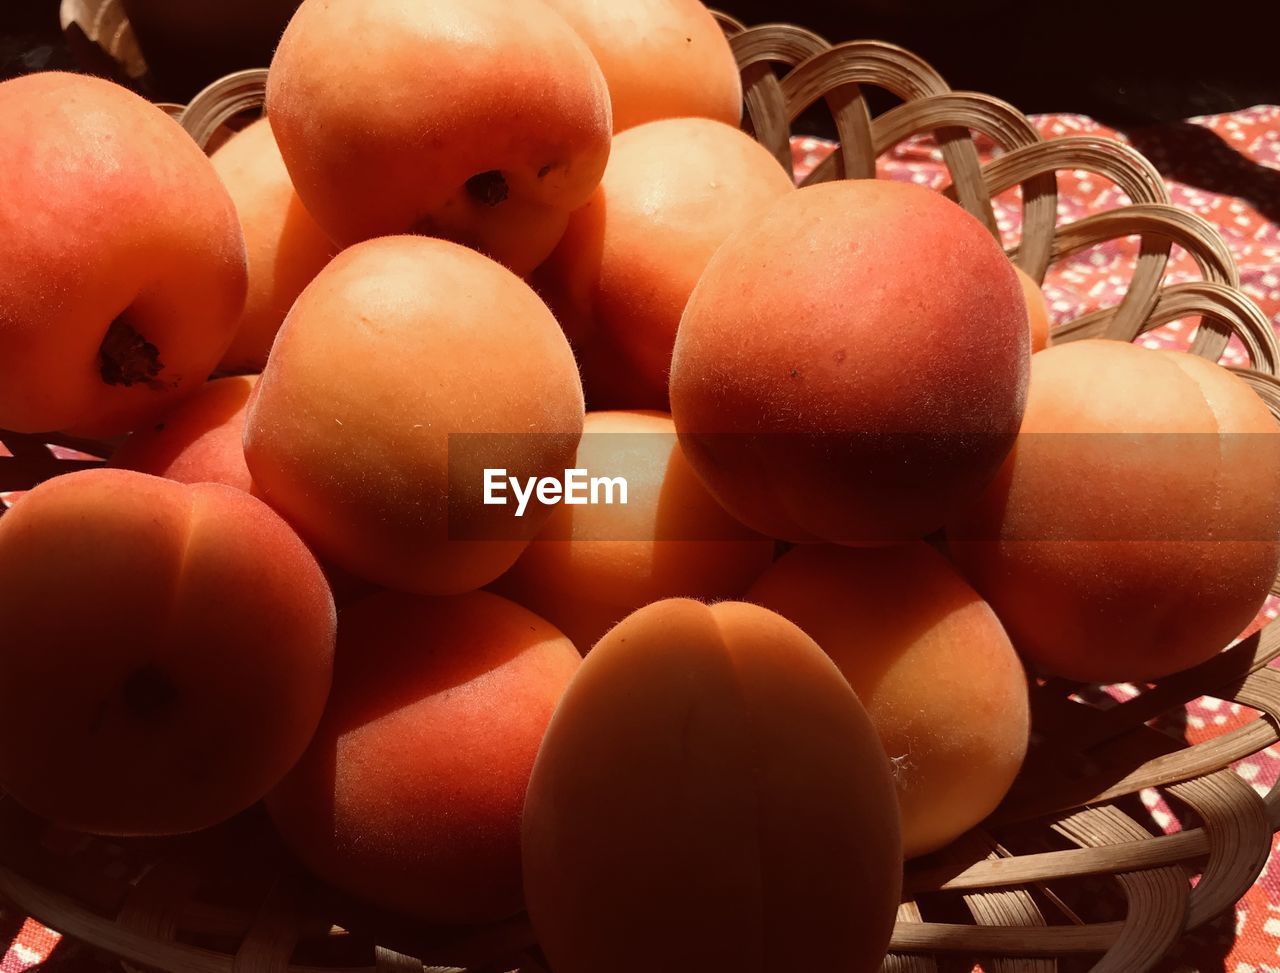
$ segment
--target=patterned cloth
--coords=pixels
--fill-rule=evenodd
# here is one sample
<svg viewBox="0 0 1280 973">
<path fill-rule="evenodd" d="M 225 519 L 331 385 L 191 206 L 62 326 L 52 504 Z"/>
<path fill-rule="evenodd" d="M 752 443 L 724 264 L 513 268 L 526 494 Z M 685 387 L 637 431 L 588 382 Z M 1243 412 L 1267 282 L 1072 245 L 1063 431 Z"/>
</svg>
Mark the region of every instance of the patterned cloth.
<svg viewBox="0 0 1280 973">
<path fill-rule="evenodd" d="M 1280 328 L 1280 107 L 1271 106 L 1122 134 L 1082 116 L 1058 115 L 1034 118 L 1044 138 L 1083 134 L 1114 137 L 1134 144 L 1165 174 L 1171 201 L 1206 218 L 1222 232 L 1238 264 L 1243 288 Z M 1234 913 L 1194 933 L 1160 968 L 1162 972 L 1280 973 L 1280 841 L 1258 882 L 1238 905 Z M 1138 245 L 1134 240 L 1112 241 L 1049 268 L 1044 288 L 1054 322 L 1070 319 L 1085 311 L 1117 302 L 1131 273 Z M 11 943 L 0 961 L 0 973 L 24 973 L 54 954 L 43 970 L 90 971 L 109 970 L 106 960 L 88 951 L 59 946 L 59 935 L 31 920 L 6 922 L 0 915 L 0 931 L 7 930 Z M 1059 223 L 1125 203 L 1122 194 L 1105 180 L 1084 172 L 1059 174 Z M 949 181 L 938 150 L 928 140 L 912 140 L 879 161 L 880 175 L 939 188 Z M 1252 712 L 1237 705 L 1204 698 L 1187 706 L 1185 734 L 1192 743 L 1220 734 L 1252 718 Z M 1262 794 L 1280 779 L 1280 754 L 1270 749 L 1237 765 L 1238 772 Z M 802 177 L 831 151 L 831 144 L 805 137 L 792 142 L 796 172 Z M 1014 192 L 997 199 L 997 223 L 1007 243 L 1017 239 L 1021 215 Z M 1143 337 L 1151 347 L 1185 347 L 1189 337 L 1183 322 L 1175 322 Z M 1169 283 L 1200 279 L 1193 259 L 1177 249 L 1167 268 Z M 1141 795 L 1156 825 L 1172 830 L 1178 824 L 1154 791 Z M 1242 347 L 1234 340 L 1225 359 L 1230 364 L 1245 364 Z M 1276 618 L 1280 605 L 1272 598 L 1254 626 Z M 978 143 L 984 159 L 992 155 L 993 145 Z"/>
<path fill-rule="evenodd" d="M 0 963 L 0 973 L 21 973 L 35 966 L 51 954 L 59 942 L 58 934 L 34 921 L 29 919 L 23 923 Z"/>
</svg>

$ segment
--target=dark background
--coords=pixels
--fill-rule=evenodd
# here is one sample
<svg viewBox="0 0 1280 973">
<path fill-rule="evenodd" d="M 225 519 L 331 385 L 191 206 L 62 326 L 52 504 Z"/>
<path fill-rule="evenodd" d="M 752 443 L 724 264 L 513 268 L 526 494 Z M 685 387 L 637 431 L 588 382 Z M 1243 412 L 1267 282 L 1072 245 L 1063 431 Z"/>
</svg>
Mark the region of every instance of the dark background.
<svg viewBox="0 0 1280 973">
<path fill-rule="evenodd" d="M 1080 112 L 1114 124 L 1141 124 L 1222 112 L 1258 104 L 1280 104 L 1280 0 L 1168 0 L 1162 3 L 1131 0 L 872 0 L 833 3 L 820 0 L 723 0 L 721 6 L 749 24 L 787 18 L 835 42 L 868 36 L 901 44 L 928 60 L 954 88 L 996 94 L 1027 113 Z"/>
<path fill-rule="evenodd" d="M 1157 3 L 1132 0 L 862 0 L 719 0 L 718 7 L 750 24 L 784 20 L 810 28 L 833 42 L 872 37 L 901 43 L 934 64 L 953 87 L 996 94 L 1027 112 L 1065 111 L 1085 113 L 1119 126 L 1165 121 L 1264 103 L 1280 103 L 1280 0 L 1202 0 L 1195 5 L 1179 0 Z M 74 68 L 58 26 L 58 0 L 0 0 L 0 78 L 43 68 Z M 150 95 L 165 100 L 184 101 L 220 67 L 262 66 L 269 54 L 270 40 L 243 40 L 251 35 L 269 39 L 278 27 L 260 23 L 252 30 L 228 33 L 224 25 L 204 26 L 187 41 L 190 49 Z M 255 11 L 258 21 L 282 20 L 279 12 L 290 0 L 127 0 L 131 7 L 148 6 L 193 23 L 201 9 L 214 11 L 213 18 L 227 20 L 239 9 Z M 239 52 L 217 51 L 228 36 L 241 38 Z M 174 28 L 162 25 L 156 30 L 173 46 Z M 809 124 L 821 128 L 819 114 Z"/>
</svg>

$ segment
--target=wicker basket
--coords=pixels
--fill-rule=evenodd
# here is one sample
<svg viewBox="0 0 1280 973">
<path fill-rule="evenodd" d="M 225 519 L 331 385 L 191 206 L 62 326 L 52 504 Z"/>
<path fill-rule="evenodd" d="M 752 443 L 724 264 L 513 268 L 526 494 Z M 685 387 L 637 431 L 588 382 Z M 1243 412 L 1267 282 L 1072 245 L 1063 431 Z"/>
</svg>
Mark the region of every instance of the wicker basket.
<svg viewBox="0 0 1280 973">
<path fill-rule="evenodd" d="M 1230 909 L 1258 877 L 1280 824 L 1280 795 L 1259 796 L 1229 765 L 1280 740 L 1280 674 L 1267 666 L 1280 652 L 1280 628 L 1272 625 L 1195 669 L 1170 677 L 1120 703 L 1099 689 L 1053 680 L 1032 686 L 1034 741 L 1011 796 L 986 823 L 941 852 L 910 864 L 886 970 L 927 973 L 979 962 L 1001 973 L 1038 973 L 1081 968 L 1132 973 L 1150 968 L 1187 932 Z M 840 147 L 805 180 L 874 177 L 876 157 L 913 134 L 933 133 L 953 179 L 949 193 L 997 234 L 991 199 L 1020 185 L 1024 232 L 1010 254 L 1038 281 L 1050 262 L 1108 239 L 1139 235 L 1140 257 L 1123 301 L 1055 328 L 1056 342 L 1098 335 L 1126 341 L 1172 320 L 1200 317 L 1190 350 L 1218 361 L 1233 333 L 1241 339 L 1253 368 L 1237 370 L 1280 416 L 1280 349 L 1268 319 L 1237 289 L 1237 272 L 1222 238 L 1201 218 L 1170 206 L 1159 174 L 1139 155 L 1118 142 L 1085 136 L 1042 141 L 1026 117 L 994 97 L 952 91 L 926 63 L 896 46 L 866 40 L 833 46 L 803 29 L 778 25 L 751 28 L 722 17 L 742 69 L 751 131 L 791 171 L 790 124 L 803 111 L 823 100 L 838 130 Z M 180 973 L 467 970 L 473 973 L 545 970 L 524 918 L 478 929 L 434 929 L 397 922 L 317 884 L 288 859 L 258 811 L 206 833 L 179 839 L 119 841 L 67 835 L 0 799 L 0 896 L 55 929 L 142 966 Z M 228 124 L 260 109 L 265 71 L 248 71 L 224 78 L 196 97 L 180 120 L 206 148 L 225 136 Z M 1057 228 L 1055 171 L 1087 169 L 1118 184 L 1132 204 Z M 1190 747 L 1155 727 L 1201 696 L 1234 701 L 1259 712 L 1249 724 Z M 1 435 L 13 455 L 0 461 L 0 489 L 19 489 L 92 460 L 46 447 L 48 437 Z M 1157 834 L 1136 795 L 1149 787 L 1161 793 L 1183 820 L 1177 834 Z M 1200 265 L 1204 281 L 1161 287 L 1172 243 L 1186 249 Z M 862 93 L 866 87 L 884 88 L 903 103 L 873 119 Z M 971 132 L 984 133 L 1004 151 L 981 167 Z M 100 446 L 63 439 L 58 445 L 102 456 Z"/>
</svg>

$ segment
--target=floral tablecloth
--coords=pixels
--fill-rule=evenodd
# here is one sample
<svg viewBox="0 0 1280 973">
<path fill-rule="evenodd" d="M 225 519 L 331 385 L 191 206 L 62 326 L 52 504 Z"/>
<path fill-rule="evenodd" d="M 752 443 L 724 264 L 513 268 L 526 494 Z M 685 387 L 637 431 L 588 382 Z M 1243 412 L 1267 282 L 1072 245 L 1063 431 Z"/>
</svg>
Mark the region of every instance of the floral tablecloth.
<svg viewBox="0 0 1280 973">
<path fill-rule="evenodd" d="M 1041 116 L 1035 120 L 1044 138 L 1083 134 L 1115 137 L 1133 143 L 1165 174 L 1172 203 L 1202 215 L 1222 232 L 1239 266 L 1242 287 L 1280 328 L 1280 106 L 1262 106 L 1232 114 L 1194 119 L 1176 125 L 1121 133 L 1085 117 L 1070 115 Z M 1189 971 L 1232 973 L 1280 973 L 1280 845 L 1278 841 L 1262 877 L 1230 915 L 1201 929 L 1160 966 L 1165 973 Z M 1112 241 L 1051 267 L 1044 288 L 1053 320 L 1060 321 L 1120 299 L 1137 251 L 1136 240 Z M 59 946 L 59 935 L 34 921 L 11 916 L 0 918 L 0 945 L 10 942 L 0 961 L 0 973 L 19 973 L 36 968 L 73 973 L 112 969 L 108 961 L 80 948 Z M 1107 181 L 1084 172 L 1059 174 L 1059 222 L 1068 221 L 1125 203 L 1123 195 Z M 927 140 L 906 143 L 880 161 L 881 175 L 939 188 L 948 181 L 939 153 Z M 1188 706 L 1186 732 L 1191 743 L 1222 733 L 1252 716 L 1236 705 L 1205 698 Z M 1238 772 L 1263 794 L 1280 779 L 1280 754 L 1270 749 L 1237 765 Z M 830 145 L 815 139 L 796 139 L 792 145 L 797 172 L 803 176 L 830 151 Z M 1009 242 L 1016 238 L 1021 218 L 1015 195 L 997 199 L 997 223 Z M 1183 347 L 1189 338 L 1185 323 L 1177 322 L 1143 337 L 1146 344 L 1157 347 Z M 1169 282 L 1200 279 L 1193 259 L 1177 250 L 1168 267 Z M 1153 791 L 1142 796 L 1154 820 L 1161 828 L 1174 826 L 1172 816 Z M 1244 365 L 1243 349 L 1235 342 L 1228 349 L 1227 362 Z M 1276 618 L 1279 605 L 1273 598 L 1256 624 Z M 993 147 L 980 145 L 986 156 Z"/>
</svg>

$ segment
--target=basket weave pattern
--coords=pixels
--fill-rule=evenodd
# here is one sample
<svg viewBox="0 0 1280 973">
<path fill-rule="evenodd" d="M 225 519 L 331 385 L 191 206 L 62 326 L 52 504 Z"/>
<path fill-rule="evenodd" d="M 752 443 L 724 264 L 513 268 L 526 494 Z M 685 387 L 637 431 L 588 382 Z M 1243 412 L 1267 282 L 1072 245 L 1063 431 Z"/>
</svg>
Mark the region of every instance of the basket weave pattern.
<svg viewBox="0 0 1280 973">
<path fill-rule="evenodd" d="M 886 971 L 933 973 L 977 960 L 998 973 L 1036 973 L 1080 969 L 1133 973 L 1149 968 L 1187 932 L 1231 908 L 1258 877 L 1280 824 L 1280 793 L 1260 797 L 1229 765 L 1280 741 L 1280 673 L 1267 667 L 1280 653 L 1280 629 L 1270 626 L 1195 669 L 1167 678 L 1120 703 L 1100 689 L 1053 680 L 1032 686 L 1033 738 L 1026 765 L 1008 799 L 987 822 L 941 852 L 910 864 Z M 1268 318 L 1241 292 L 1231 254 L 1213 226 L 1170 204 L 1161 177 L 1141 155 L 1113 140 L 1079 136 L 1044 141 L 1023 114 L 991 96 L 952 91 L 925 62 L 894 45 L 862 40 L 833 46 L 810 32 L 784 24 L 750 28 L 722 16 L 743 74 L 750 132 L 791 171 L 790 126 L 801 113 L 822 101 L 835 123 L 840 145 L 804 182 L 875 176 L 877 157 L 913 135 L 933 135 L 951 175 L 949 194 L 999 236 L 990 200 L 1013 187 L 1021 187 L 1022 239 L 1004 242 L 1019 265 L 1039 281 L 1050 263 L 1106 240 L 1139 236 L 1139 258 L 1123 300 L 1055 327 L 1055 342 L 1098 336 L 1127 341 L 1172 320 L 1199 317 L 1190 350 L 1217 362 L 1232 335 L 1239 336 L 1252 365 L 1240 373 L 1280 417 L 1280 348 Z M 544 972 L 524 918 L 477 930 L 401 926 L 315 884 L 287 859 L 257 812 L 189 839 L 123 842 L 60 833 L 0 798 L 0 896 L 54 928 L 143 966 L 184 973 L 317 973 L 328 970 L 398 973 L 465 968 L 469 973 Z M 227 123 L 261 106 L 266 72 L 248 71 L 224 78 L 199 95 L 179 118 L 206 149 L 225 138 Z M 1132 204 L 1056 227 L 1056 171 L 1083 168 L 1117 184 Z M 89 461 L 50 452 L 47 437 L 0 435 L 13 457 L 0 459 L 0 489 L 20 489 Z M 1186 702 L 1205 696 L 1239 703 L 1258 712 L 1249 723 L 1191 747 L 1168 732 Z M 1184 827 L 1174 834 L 1157 834 L 1136 795 L 1154 787 L 1178 813 Z M 1174 243 L 1194 256 L 1204 281 L 1161 286 Z M 864 94 L 869 87 L 884 89 L 902 103 L 873 118 Z M 1002 150 L 992 162 L 980 165 L 972 132 L 987 136 Z M 102 456 L 97 444 L 58 440 L 58 444 Z"/>
</svg>

